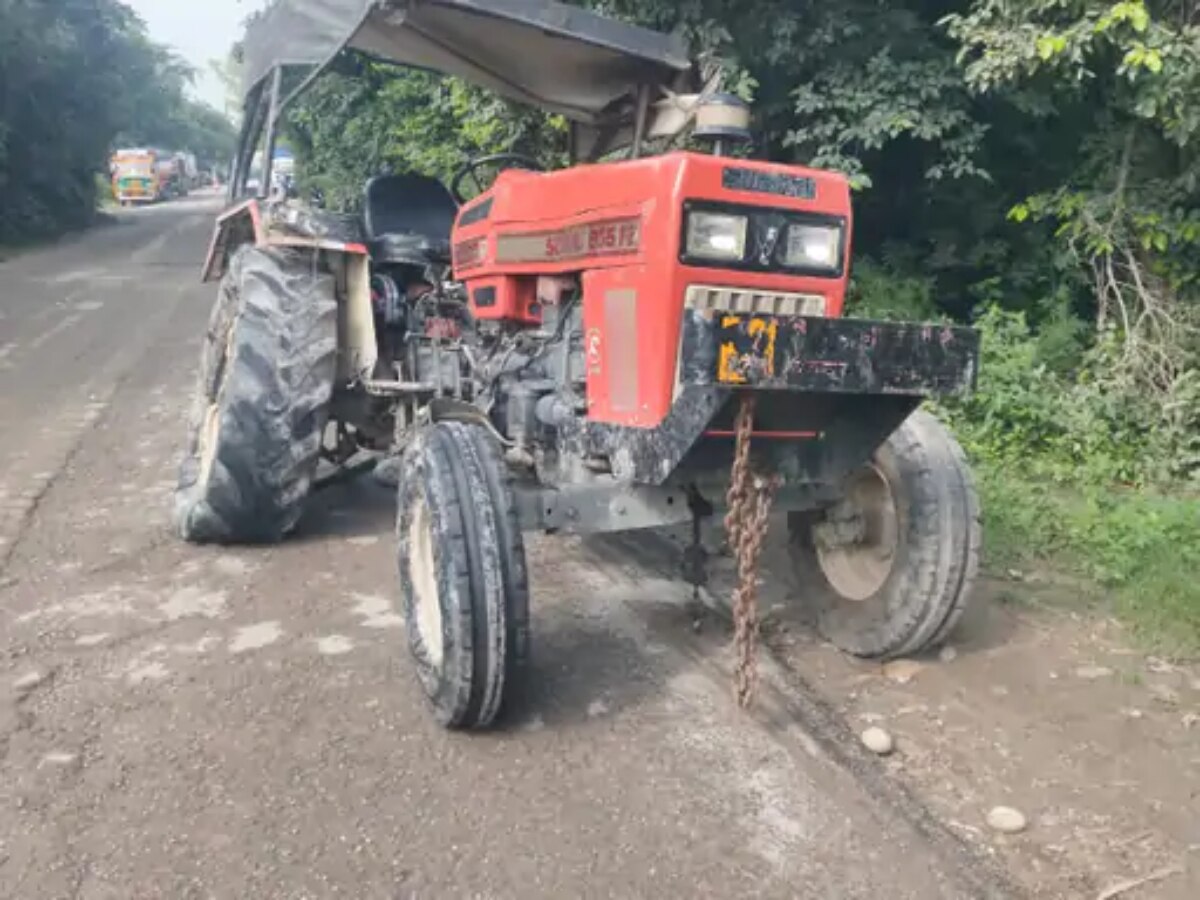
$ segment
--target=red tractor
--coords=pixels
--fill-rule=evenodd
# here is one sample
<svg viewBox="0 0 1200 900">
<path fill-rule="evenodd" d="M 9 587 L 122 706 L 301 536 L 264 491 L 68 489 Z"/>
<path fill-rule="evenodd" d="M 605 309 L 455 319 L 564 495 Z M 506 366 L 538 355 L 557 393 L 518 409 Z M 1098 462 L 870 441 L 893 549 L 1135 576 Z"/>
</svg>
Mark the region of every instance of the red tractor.
<svg viewBox="0 0 1200 900">
<path fill-rule="evenodd" d="M 448 727 L 484 727 L 495 721 L 511 679 L 529 654 L 529 594 L 522 533 L 600 533 L 688 524 L 730 507 L 731 544 L 739 548 L 772 507 L 787 513 L 803 601 L 817 606 L 819 629 L 834 644 L 862 657 L 890 657 L 936 646 L 954 626 L 971 594 L 980 544 L 979 505 L 961 450 L 944 428 L 919 407 L 924 397 L 970 390 L 976 377 L 979 337 L 969 329 L 842 319 L 851 255 L 852 215 L 848 182 L 838 174 L 726 155 L 748 135 L 749 111 L 742 103 L 703 84 L 679 41 L 557 3 L 523 0 L 281 0 L 248 33 L 246 119 L 230 200 L 242 199 L 255 152 L 270 161 L 280 116 L 329 61 L 345 50 L 455 75 L 568 118 L 573 166 L 553 173 L 514 153 L 471 161 L 449 185 L 415 174 L 381 176 L 366 184 L 361 217 L 335 215 L 285 200 L 246 199 L 221 216 L 203 274 L 221 285 L 204 352 L 199 392 L 177 495 L 177 522 L 186 540 L 222 542 L 278 541 L 296 526 L 322 460 L 343 468 L 364 452 L 399 458 L 399 588 L 411 653 L 436 717 Z M 646 156 L 647 148 L 683 134 L 715 150 Z M 689 580 L 703 580 L 703 550 L 686 554 Z"/>
</svg>

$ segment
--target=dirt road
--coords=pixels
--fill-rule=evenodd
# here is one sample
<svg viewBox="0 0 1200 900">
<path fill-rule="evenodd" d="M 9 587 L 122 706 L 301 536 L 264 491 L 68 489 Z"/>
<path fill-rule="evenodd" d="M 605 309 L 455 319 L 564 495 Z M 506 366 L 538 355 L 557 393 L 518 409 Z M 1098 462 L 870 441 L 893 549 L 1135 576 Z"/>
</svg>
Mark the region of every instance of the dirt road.
<svg viewBox="0 0 1200 900">
<path fill-rule="evenodd" d="M 169 530 L 170 496 L 193 367 L 214 291 L 196 280 L 216 200 L 191 200 L 128 213 L 67 243 L 0 262 L 0 720 L 0 898 L 155 898 L 646 897 L 951 898 L 1015 896 L 1014 890 L 912 803 L 864 774 L 872 763 L 828 751 L 843 736 L 788 698 L 786 683 L 771 673 L 761 710 L 747 717 L 732 704 L 724 630 L 716 623 L 694 633 L 682 588 L 581 542 L 539 541 L 533 545 L 536 656 L 531 688 L 515 699 L 504 730 L 483 736 L 447 735 L 432 724 L 407 666 L 394 596 L 391 496 L 370 482 L 323 492 L 297 538 L 280 547 L 251 550 L 200 549 L 180 544 Z"/>
</svg>

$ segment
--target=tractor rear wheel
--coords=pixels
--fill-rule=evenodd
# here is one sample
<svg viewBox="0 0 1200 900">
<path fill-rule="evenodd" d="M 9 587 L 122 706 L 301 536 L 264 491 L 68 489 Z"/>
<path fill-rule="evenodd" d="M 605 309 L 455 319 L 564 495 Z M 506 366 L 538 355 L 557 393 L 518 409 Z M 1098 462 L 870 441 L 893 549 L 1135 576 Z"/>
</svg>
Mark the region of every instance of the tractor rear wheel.
<svg viewBox="0 0 1200 900">
<path fill-rule="evenodd" d="M 492 440 L 479 426 L 444 421 L 427 429 L 410 444 L 402 460 L 398 508 L 398 562 L 403 609 L 410 649 L 420 682 L 439 723 L 451 729 L 486 728 L 496 721 L 516 666 L 524 660 L 528 643 L 528 589 L 524 548 L 502 462 L 486 443 Z"/>
<path fill-rule="evenodd" d="M 184 540 L 213 543 L 278 541 L 297 525 L 316 472 L 335 379 L 337 346 L 337 309 L 332 277 L 314 271 L 311 254 L 246 246 L 232 256 L 211 318 L 202 357 L 200 377 L 176 494 L 176 524 Z"/>
<path fill-rule="evenodd" d="M 924 410 L 913 414 L 876 453 L 871 461 L 847 478 L 842 500 L 836 507 L 816 513 L 795 513 L 790 518 L 792 555 L 802 600 L 816 607 L 818 632 L 840 649 L 865 658 L 892 658 L 930 649 L 945 641 L 967 608 L 977 572 L 981 545 L 980 507 L 973 480 L 961 448 L 942 424 Z"/>
</svg>

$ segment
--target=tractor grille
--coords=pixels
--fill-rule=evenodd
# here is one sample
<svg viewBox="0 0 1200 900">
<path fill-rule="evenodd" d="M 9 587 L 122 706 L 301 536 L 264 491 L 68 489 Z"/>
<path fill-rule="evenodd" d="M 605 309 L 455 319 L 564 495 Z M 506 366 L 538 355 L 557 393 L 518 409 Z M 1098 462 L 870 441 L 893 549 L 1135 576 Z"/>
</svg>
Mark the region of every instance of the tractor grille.
<svg viewBox="0 0 1200 900">
<path fill-rule="evenodd" d="M 703 312 L 714 312 L 790 316 L 824 316 L 826 312 L 826 301 L 824 297 L 814 294 L 745 291 L 721 287 L 693 285 L 687 289 L 685 301 L 686 308 Z"/>
</svg>

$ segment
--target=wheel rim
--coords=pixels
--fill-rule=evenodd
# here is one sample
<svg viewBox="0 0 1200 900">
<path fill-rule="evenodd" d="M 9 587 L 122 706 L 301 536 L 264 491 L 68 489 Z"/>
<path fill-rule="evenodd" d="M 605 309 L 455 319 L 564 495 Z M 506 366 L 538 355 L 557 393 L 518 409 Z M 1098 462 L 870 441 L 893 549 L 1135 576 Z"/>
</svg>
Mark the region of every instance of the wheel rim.
<svg viewBox="0 0 1200 900">
<path fill-rule="evenodd" d="M 207 483 L 215 460 L 220 414 L 220 407 L 218 403 L 213 402 L 208 404 L 201 424 L 199 453 L 200 467 L 199 481 L 202 485 Z"/>
<path fill-rule="evenodd" d="M 436 669 L 441 670 L 444 656 L 444 640 L 442 615 L 438 592 L 433 543 L 432 519 L 427 502 L 422 498 L 416 503 L 409 529 L 409 563 L 413 595 L 413 609 L 416 627 L 429 662 Z"/>
<path fill-rule="evenodd" d="M 818 562 L 825 577 L 833 588 L 845 599 L 857 602 L 865 601 L 882 589 L 893 569 L 899 541 L 898 517 L 894 493 L 885 475 L 875 465 L 868 465 L 853 475 L 847 484 L 845 496 L 841 503 L 827 514 L 827 524 L 818 527 L 816 546 Z"/>
<path fill-rule="evenodd" d="M 199 484 L 206 485 L 215 462 L 221 414 L 221 407 L 226 384 L 230 358 L 233 351 L 235 328 L 232 322 L 225 334 L 222 354 L 218 361 L 219 370 L 216 376 L 212 395 L 206 407 L 199 432 L 198 454 L 200 463 Z"/>
</svg>

